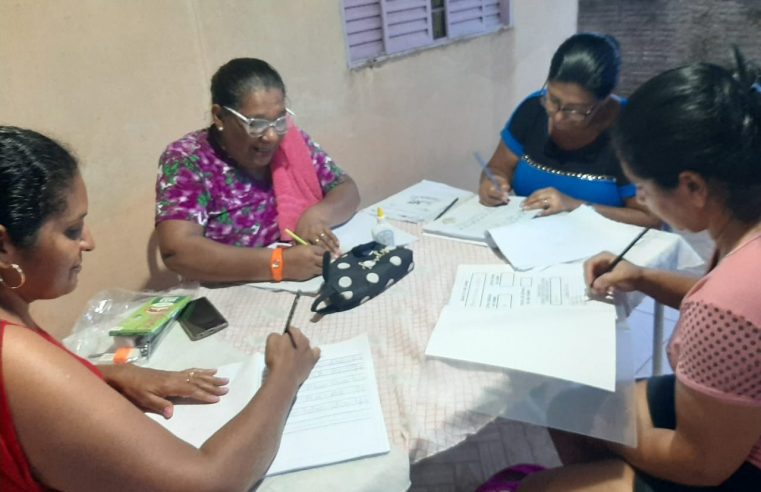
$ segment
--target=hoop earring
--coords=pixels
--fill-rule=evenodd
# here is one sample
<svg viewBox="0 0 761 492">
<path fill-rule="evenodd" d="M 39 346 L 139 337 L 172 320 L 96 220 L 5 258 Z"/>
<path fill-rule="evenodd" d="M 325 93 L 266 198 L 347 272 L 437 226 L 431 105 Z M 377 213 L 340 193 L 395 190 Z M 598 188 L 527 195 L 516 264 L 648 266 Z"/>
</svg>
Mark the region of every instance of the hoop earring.
<svg viewBox="0 0 761 492">
<path fill-rule="evenodd" d="M 2 276 L 0 276 L 0 284 L 6 285 L 9 289 L 14 290 L 19 288 L 25 284 L 25 274 L 21 268 L 18 264 L 12 263 L 11 267 L 16 271 L 20 278 L 18 285 L 14 286 L 10 286 L 6 284 Z"/>
</svg>

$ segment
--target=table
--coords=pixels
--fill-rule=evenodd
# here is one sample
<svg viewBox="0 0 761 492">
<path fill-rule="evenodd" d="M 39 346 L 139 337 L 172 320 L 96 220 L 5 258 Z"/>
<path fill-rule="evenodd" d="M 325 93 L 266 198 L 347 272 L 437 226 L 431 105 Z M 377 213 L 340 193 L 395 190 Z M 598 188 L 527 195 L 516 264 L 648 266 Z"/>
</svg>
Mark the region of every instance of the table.
<svg viewBox="0 0 761 492">
<path fill-rule="evenodd" d="M 394 223 L 420 238 L 410 246 L 415 256 L 415 270 L 383 294 L 352 310 L 319 318 L 309 311 L 310 298 L 303 298 L 294 315 L 293 325 L 302 328 L 315 344 L 335 343 L 366 332 L 370 338 L 383 410 L 392 450 L 390 454 L 265 479 L 259 490 L 291 490 L 299 484 L 309 483 L 310 490 L 405 490 L 409 487 L 409 465 L 457 444 L 498 416 L 564 429 L 632 445 L 636 437 L 632 407 L 633 370 L 628 357 L 628 331 L 625 323 L 626 311 L 620 310 L 617 330 L 618 364 L 617 390 L 613 393 L 530 374 L 450 361 L 427 359 L 423 352 L 441 310 L 448 301 L 458 264 L 502 264 L 502 260 L 488 247 L 423 235 L 420 225 Z M 197 293 L 208 297 L 229 321 L 229 328 L 201 341 L 190 342 L 178 326 L 172 327 L 150 361 L 150 366 L 171 369 L 181 369 L 194 366 L 209 367 L 229 363 L 263 349 L 268 332 L 281 332 L 294 295 L 239 285 L 222 288 L 199 288 Z M 647 259 L 650 265 L 668 268 L 682 267 L 690 257 L 683 243 Z M 627 302 L 632 307 L 638 300 L 631 295 Z"/>
</svg>

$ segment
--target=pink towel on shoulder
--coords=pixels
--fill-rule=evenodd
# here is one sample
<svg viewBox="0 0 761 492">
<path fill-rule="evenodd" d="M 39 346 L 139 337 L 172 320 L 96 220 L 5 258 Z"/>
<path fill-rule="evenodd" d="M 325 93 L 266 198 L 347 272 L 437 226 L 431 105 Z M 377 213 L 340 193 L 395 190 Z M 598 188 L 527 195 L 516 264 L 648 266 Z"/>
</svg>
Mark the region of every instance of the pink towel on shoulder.
<svg viewBox="0 0 761 492">
<path fill-rule="evenodd" d="M 323 193 L 312 160 L 311 153 L 300 131 L 289 117 L 289 130 L 283 138 L 271 162 L 271 168 L 274 190 L 277 204 L 278 220 L 281 238 L 285 239 L 289 238 L 285 231 L 286 227 L 294 231 L 301 216 L 305 210 L 319 202 L 323 199 Z"/>
</svg>

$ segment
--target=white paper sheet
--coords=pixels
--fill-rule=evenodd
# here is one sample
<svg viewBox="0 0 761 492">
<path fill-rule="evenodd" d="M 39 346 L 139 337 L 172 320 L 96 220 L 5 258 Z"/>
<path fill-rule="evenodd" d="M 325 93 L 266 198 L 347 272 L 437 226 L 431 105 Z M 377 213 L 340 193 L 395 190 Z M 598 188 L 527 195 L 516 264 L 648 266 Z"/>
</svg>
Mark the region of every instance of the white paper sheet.
<svg viewBox="0 0 761 492">
<path fill-rule="evenodd" d="M 459 265 L 449 302 L 449 306 L 476 309 L 488 309 L 507 310 L 518 307 L 537 307 L 578 306 L 583 305 L 589 300 L 584 283 L 580 280 L 576 268 L 572 271 L 567 268 L 554 268 L 535 273 L 519 273 L 507 265 Z"/>
<path fill-rule="evenodd" d="M 372 229 L 378 219 L 361 210 L 353 216 L 349 221 L 333 230 L 340 243 L 343 253 L 358 245 L 372 241 Z M 259 282 L 248 283 L 249 286 L 264 289 L 314 295 L 318 293 L 323 283 L 322 276 L 318 276 L 305 281 Z M 417 237 L 389 224 L 394 233 L 395 245 L 400 246 L 406 245 L 416 240 Z"/>
<path fill-rule="evenodd" d="M 529 221 L 518 221 L 508 225 L 488 230 L 493 241 L 506 258 L 516 269 L 523 270 L 559 263 L 582 260 L 602 251 L 608 251 L 618 254 L 642 231 L 642 227 L 616 222 L 601 216 L 590 206 L 581 206 L 569 213 L 536 218 Z M 651 229 L 634 247 L 627 255 L 627 259 L 634 258 L 645 260 L 653 260 L 652 256 L 661 254 L 663 250 L 673 247 L 680 241 L 685 242 L 679 235 Z M 660 248 L 656 251 L 651 248 L 656 242 Z"/>
<path fill-rule="evenodd" d="M 488 230 L 520 221 L 529 220 L 535 216 L 537 211 L 524 211 L 520 206 L 526 197 L 510 197 L 510 201 L 505 205 L 494 207 L 488 207 L 479 203 L 479 197 L 475 195 L 466 200 L 459 202 L 450 210 L 437 220 L 424 225 L 423 229 L 425 233 L 433 234 L 458 239 L 487 243 L 486 234 Z"/>
<path fill-rule="evenodd" d="M 380 403 L 371 352 L 367 336 L 363 335 L 346 341 L 321 347 L 321 358 L 300 390 L 287 420 L 279 450 L 269 470 L 268 475 L 344 461 L 388 452 L 390 448 Z M 219 369 L 219 374 L 230 378 L 230 391 L 218 403 L 209 405 L 176 405 L 173 418 L 167 420 L 149 413 L 148 415 L 182 439 L 197 447 L 201 446 L 214 432 L 240 412 L 259 388 L 264 366 L 263 354 L 259 354 L 245 362 L 225 366 Z"/>
<path fill-rule="evenodd" d="M 547 308 L 528 307 L 509 310 L 490 310 L 445 306 L 434 329 L 425 352 L 429 356 L 460 360 L 538 374 L 574 382 L 615 392 L 616 368 L 615 321 L 615 306 L 591 301 L 585 305 Z"/>
<path fill-rule="evenodd" d="M 386 216 L 391 219 L 415 223 L 425 222 L 433 220 L 455 200 L 461 201 L 473 195 L 473 193 L 441 183 L 427 180 L 423 180 L 365 209 L 369 213 L 374 216 L 378 207 L 382 207 Z"/>
</svg>

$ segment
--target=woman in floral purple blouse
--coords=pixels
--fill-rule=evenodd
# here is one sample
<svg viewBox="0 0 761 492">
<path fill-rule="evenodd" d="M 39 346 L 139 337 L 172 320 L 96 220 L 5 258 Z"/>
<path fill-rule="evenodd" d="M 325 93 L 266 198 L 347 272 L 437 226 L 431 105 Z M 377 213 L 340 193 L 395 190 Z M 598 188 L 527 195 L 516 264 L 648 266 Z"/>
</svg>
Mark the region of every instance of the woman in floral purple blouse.
<svg viewBox="0 0 761 492">
<path fill-rule="evenodd" d="M 320 274 L 323 251 L 338 252 L 339 245 L 330 228 L 350 219 L 360 202 L 357 186 L 309 136 L 295 126 L 285 105 L 285 86 L 279 74 L 267 63 L 259 59 L 244 58 L 231 60 L 213 75 L 211 87 L 213 124 L 208 128 L 193 132 L 170 144 L 161 156 L 156 187 L 156 224 L 162 258 L 169 268 L 187 277 L 205 281 L 304 280 Z M 283 249 L 265 248 L 270 243 L 291 240 L 284 233 L 287 227 L 310 243 Z"/>
</svg>

